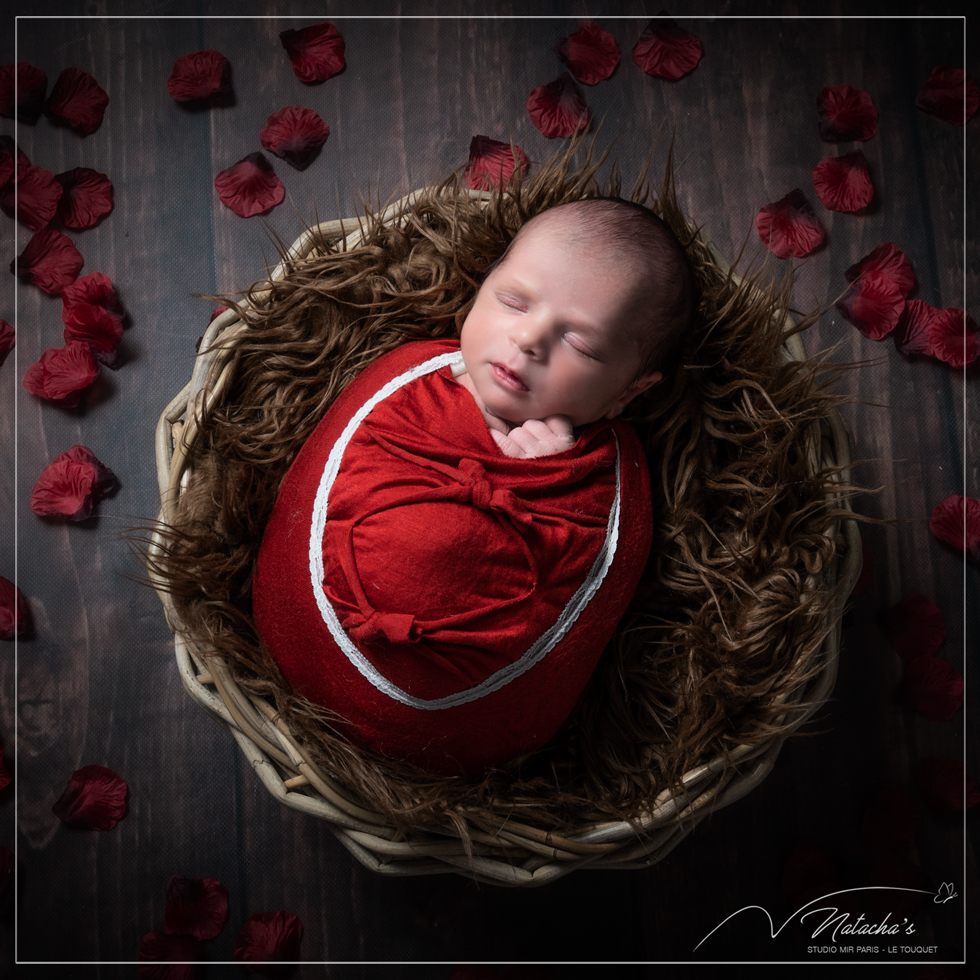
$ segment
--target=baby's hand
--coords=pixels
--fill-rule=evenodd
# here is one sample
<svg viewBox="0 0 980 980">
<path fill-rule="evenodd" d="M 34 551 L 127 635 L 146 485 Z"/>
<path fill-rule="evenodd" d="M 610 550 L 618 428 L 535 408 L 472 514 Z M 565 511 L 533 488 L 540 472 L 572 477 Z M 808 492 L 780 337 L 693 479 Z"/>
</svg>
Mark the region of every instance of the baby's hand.
<svg viewBox="0 0 980 980">
<path fill-rule="evenodd" d="M 575 439 L 570 419 L 562 415 L 552 415 L 543 420 L 529 419 L 520 426 L 515 427 L 505 434 L 495 429 L 490 429 L 491 435 L 502 452 L 509 457 L 518 458 L 530 458 L 560 453 L 574 445 Z"/>
</svg>

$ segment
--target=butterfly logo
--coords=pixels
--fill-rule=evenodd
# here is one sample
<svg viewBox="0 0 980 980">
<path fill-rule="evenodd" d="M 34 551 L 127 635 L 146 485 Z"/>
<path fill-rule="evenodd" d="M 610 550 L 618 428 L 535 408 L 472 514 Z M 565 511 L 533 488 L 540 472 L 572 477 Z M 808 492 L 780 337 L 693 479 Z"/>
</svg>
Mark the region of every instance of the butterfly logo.
<svg viewBox="0 0 980 980">
<path fill-rule="evenodd" d="M 953 889 L 952 883 L 943 883 L 940 887 L 933 900 L 937 904 L 942 904 L 959 896 Z"/>
</svg>

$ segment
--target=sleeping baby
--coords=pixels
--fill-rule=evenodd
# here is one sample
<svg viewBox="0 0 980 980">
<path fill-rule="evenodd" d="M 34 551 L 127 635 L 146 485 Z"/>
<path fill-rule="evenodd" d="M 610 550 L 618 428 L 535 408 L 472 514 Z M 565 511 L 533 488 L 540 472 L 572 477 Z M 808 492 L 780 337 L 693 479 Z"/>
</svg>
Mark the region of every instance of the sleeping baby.
<svg viewBox="0 0 980 980">
<path fill-rule="evenodd" d="M 305 444 L 282 484 L 260 551 L 253 587 L 253 611 L 258 632 L 295 691 L 332 711 L 343 734 L 359 746 L 447 775 L 475 773 L 545 747 L 569 720 L 640 579 L 653 535 L 647 462 L 635 433 L 618 417 L 631 400 L 661 380 L 686 332 L 693 306 L 693 282 L 683 249 L 667 226 L 646 208 L 616 199 L 596 198 L 559 205 L 526 221 L 485 279 L 463 323 L 460 339 L 408 343 L 375 361 L 343 391 Z"/>
</svg>

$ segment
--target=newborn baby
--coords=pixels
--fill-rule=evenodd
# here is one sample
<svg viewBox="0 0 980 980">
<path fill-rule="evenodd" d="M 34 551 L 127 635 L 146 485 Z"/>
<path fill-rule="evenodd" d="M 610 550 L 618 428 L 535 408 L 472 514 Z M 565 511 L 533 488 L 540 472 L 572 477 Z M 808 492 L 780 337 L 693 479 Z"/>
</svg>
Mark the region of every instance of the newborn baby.
<svg viewBox="0 0 980 980">
<path fill-rule="evenodd" d="M 408 343 L 375 361 L 344 390 L 303 447 L 283 483 L 261 546 L 253 589 L 253 610 L 258 633 L 296 691 L 340 716 L 339 728 L 355 744 L 446 775 L 473 773 L 546 746 L 570 717 L 643 572 L 652 536 L 649 478 L 643 451 L 631 427 L 616 417 L 632 399 L 658 381 L 690 318 L 691 282 L 682 247 L 651 211 L 625 202 L 597 198 L 556 207 L 529 220 L 485 279 L 465 319 L 460 340 Z"/>
</svg>

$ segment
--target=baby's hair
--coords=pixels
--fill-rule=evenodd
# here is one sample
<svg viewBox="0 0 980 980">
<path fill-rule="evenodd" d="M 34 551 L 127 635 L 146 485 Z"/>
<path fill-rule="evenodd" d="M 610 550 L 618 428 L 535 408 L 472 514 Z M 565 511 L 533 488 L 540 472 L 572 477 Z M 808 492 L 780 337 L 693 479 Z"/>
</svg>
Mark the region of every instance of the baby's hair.
<svg viewBox="0 0 980 980">
<path fill-rule="evenodd" d="M 613 253 L 638 263 L 644 282 L 640 287 L 652 300 L 644 306 L 649 314 L 636 332 L 641 356 L 638 377 L 658 371 L 666 373 L 676 358 L 690 325 L 695 303 L 693 277 L 684 248 L 670 227 L 648 207 L 616 197 L 595 197 L 568 202 L 541 212 L 521 227 L 497 264 L 501 264 L 528 228 L 540 222 L 562 218 L 575 237 L 575 243 L 599 254 Z"/>
</svg>

